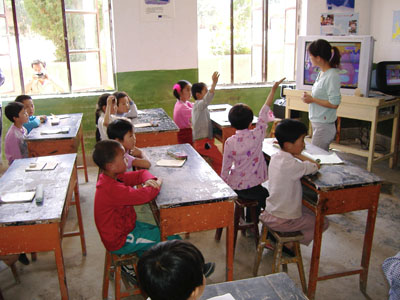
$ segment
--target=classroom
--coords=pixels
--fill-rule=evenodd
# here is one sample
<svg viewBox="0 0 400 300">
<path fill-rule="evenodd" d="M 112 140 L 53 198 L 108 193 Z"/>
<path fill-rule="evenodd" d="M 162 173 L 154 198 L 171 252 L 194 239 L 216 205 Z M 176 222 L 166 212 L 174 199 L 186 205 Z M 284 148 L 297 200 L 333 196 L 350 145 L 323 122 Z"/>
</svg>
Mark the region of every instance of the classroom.
<svg viewBox="0 0 400 300">
<path fill-rule="evenodd" d="M 130 1 L 126 0 L 54 1 L 47 9 L 64 12 L 53 19 L 36 23 L 31 0 L 24 0 L 26 10 L 15 0 L 0 1 L 0 19 L 9 25 L 0 35 L 9 47 L 0 47 L 0 69 L 6 80 L 0 87 L 0 105 L 2 112 L 2 123 L 0 167 L 0 195 L 8 189 L 16 192 L 18 186 L 45 185 L 51 182 L 54 190 L 44 193 L 43 205 L 47 206 L 46 195 L 57 198 L 59 188 L 66 196 L 60 200 L 69 204 L 57 211 L 52 206 L 47 215 L 54 212 L 66 237 L 55 246 L 45 236 L 37 239 L 36 261 L 27 253 L 30 264 L 15 263 L 20 282 L 16 283 L 13 273 L 4 263 L 0 265 L 0 292 L 5 299 L 98 299 L 102 297 L 105 248 L 96 227 L 94 213 L 94 200 L 99 169 L 91 157 L 96 141 L 95 109 L 99 98 L 103 93 L 123 91 L 134 101 L 140 116 L 132 119 L 136 133 L 136 144 L 152 161 L 151 172 L 165 180 L 158 197 L 159 217 L 167 216 L 161 210 L 169 205 L 164 198 L 181 199 L 183 212 L 191 215 L 192 221 L 183 221 L 184 229 L 169 223 L 163 223 L 162 236 L 177 233 L 200 249 L 205 259 L 216 263 L 215 271 L 206 281 L 206 293 L 209 285 L 255 278 L 253 269 L 257 252 L 256 239 L 251 232 L 239 233 L 233 249 L 233 229 L 235 193 L 192 148 L 181 148 L 202 167 L 200 173 L 189 158 L 180 169 L 191 168 L 186 173 L 175 168 L 154 167 L 171 146 L 178 143 L 178 128 L 173 121 L 175 98 L 172 92 L 177 82 L 184 79 L 193 84 L 202 80 L 211 89 L 213 71 L 220 73 L 210 111 L 214 124 L 217 116 L 238 103 L 246 103 L 258 117 L 274 82 L 286 76 L 286 89 L 277 88 L 273 95 L 274 100 L 286 97 L 286 110 L 275 101 L 274 113 L 282 119 L 289 114 L 309 126 L 308 107 L 302 100 L 302 90 L 312 90 L 299 70 L 305 67 L 306 47 L 312 40 L 306 38 L 317 36 L 333 43 L 358 43 L 370 55 L 361 59 L 358 89 L 341 85 L 342 102 L 337 109 L 339 133 L 329 148 L 352 167 L 335 173 L 324 166 L 318 173 L 341 180 L 353 172 L 370 181 L 359 183 L 351 195 L 324 186 L 318 196 L 329 198 L 332 191 L 344 203 L 350 198 L 372 198 L 345 208 L 341 205 L 329 212 L 330 206 L 324 207 L 330 226 L 324 233 L 315 251 L 314 243 L 300 246 L 308 299 L 388 299 L 390 286 L 382 270 L 382 262 L 400 251 L 400 236 L 397 229 L 400 224 L 400 175 L 398 163 L 398 137 L 400 96 L 386 85 L 380 91 L 373 91 L 373 76 L 379 76 L 378 62 L 400 63 L 400 3 L 396 0 L 364 0 L 342 1 L 353 6 L 330 0 L 269 0 L 223 1 L 201 0 Z M 6 118 L 5 107 L 21 94 L 32 95 L 36 115 L 47 115 L 48 121 L 37 128 L 47 128 L 47 132 L 37 134 L 34 129 L 27 139 L 30 163 L 25 167 L 9 167 L 5 152 L 5 137 L 12 123 Z M 53 167 L 59 177 L 41 175 L 29 181 L 29 176 L 45 172 L 26 172 L 26 168 L 37 168 L 44 155 L 62 154 Z M 222 154 L 224 141 L 236 132 L 225 116 L 214 130 L 215 144 Z M 21 213 L 13 209 L 19 204 L 0 204 L 0 229 L 9 227 L 12 217 L 21 218 Z M 273 250 L 264 248 L 257 276 L 270 276 L 274 263 Z M 139 221 L 158 224 L 153 205 L 134 206 Z M 296 264 L 288 264 L 287 282 L 295 284 L 293 290 L 301 294 L 303 287 Z M 211 201 L 200 211 L 182 203 L 189 197 L 191 201 L 203 201 L 202 197 L 218 194 L 220 198 Z M 10 233 L 0 239 L 0 255 L 19 252 L 4 242 L 12 240 Z M 55 38 L 46 30 L 54 23 L 61 35 L 68 35 L 70 40 Z M 48 79 L 45 92 L 31 82 L 34 76 Z M 56 134 L 73 139 L 51 141 L 47 144 L 34 143 Z M 110 279 L 107 299 L 115 299 L 114 278 Z M 273 137 L 278 122 L 270 122 L 267 137 Z M 277 150 L 263 146 L 264 155 L 268 158 Z M 181 220 L 179 210 L 170 209 L 172 219 Z M 55 233 L 46 220 L 41 232 Z M 220 240 L 216 240 L 218 224 L 224 228 Z M 162 153 L 147 147 L 156 147 L 167 144 Z M 28 242 L 15 245 L 16 249 L 25 249 Z M 337 278 L 337 271 L 351 276 Z M 282 284 L 277 287 L 289 291 L 288 284 Z M 241 18 L 251 20 L 251 24 L 240 23 Z M 56 143 L 64 148 L 60 151 L 52 148 Z M 125 299 L 144 299 L 140 294 Z M 150 123 L 151 131 L 139 127 Z M 237 35 L 230 30 L 232 25 L 239 30 Z M 150 118 L 141 118 L 145 111 Z M 14 31 L 16 19 L 19 27 Z"/>
</svg>

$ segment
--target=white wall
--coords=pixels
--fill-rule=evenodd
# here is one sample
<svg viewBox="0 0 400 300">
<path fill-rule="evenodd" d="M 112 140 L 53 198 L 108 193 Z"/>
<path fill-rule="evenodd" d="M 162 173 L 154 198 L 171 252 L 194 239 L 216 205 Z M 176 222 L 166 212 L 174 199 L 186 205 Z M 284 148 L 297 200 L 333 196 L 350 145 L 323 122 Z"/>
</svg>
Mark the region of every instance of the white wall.
<svg viewBox="0 0 400 300">
<path fill-rule="evenodd" d="M 393 41 L 392 37 L 393 11 L 400 10 L 400 0 L 372 0 L 371 27 L 371 34 L 376 39 L 374 51 L 374 62 L 387 61 L 393 60 L 400 61 L 400 41 Z"/>
<path fill-rule="evenodd" d="M 170 21 L 143 22 L 140 17 L 141 0 L 113 0 L 114 28 L 115 41 L 116 69 L 117 72 L 123 72 L 149 70 L 167 70 L 197 68 L 197 1 L 189 0 L 173 0 L 175 3 L 175 18 Z"/>
</svg>

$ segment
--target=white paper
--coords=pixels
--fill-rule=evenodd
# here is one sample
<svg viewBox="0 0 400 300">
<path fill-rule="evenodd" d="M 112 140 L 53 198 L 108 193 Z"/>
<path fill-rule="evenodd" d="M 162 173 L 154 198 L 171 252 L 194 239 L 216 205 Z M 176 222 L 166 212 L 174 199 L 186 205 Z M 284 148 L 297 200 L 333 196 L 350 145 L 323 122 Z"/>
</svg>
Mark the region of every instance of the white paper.
<svg viewBox="0 0 400 300">
<path fill-rule="evenodd" d="M 186 160 L 178 160 L 174 159 L 172 160 L 166 159 L 162 159 L 158 161 L 157 161 L 156 165 L 158 166 L 167 167 L 182 167 Z"/>
<path fill-rule="evenodd" d="M 208 300 L 235 300 L 235 298 L 229 293 L 226 294 L 214 297 L 207 299 Z"/>
<path fill-rule="evenodd" d="M 135 129 L 136 128 L 140 128 L 151 127 L 154 125 L 151 123 L 137 123 L 139 124 L 134 124 Z"/>
<path fill-rule="evenodd" d="M 59 134 L 63 134 L 68 133 L 70 128 L 68 127 L 60 127 L 62 128 L 48 129 L 43 130 L 39 133 L 42 135 Z"/>
<path fill-rule="evenodd" d="M 337 155 L 334 151 L 333 153 L 326 155 L 313 155 L 304 151 L 303 150 L 303 155 L 307 156 L 316 161 L 316 160 L 320 160 L 319 163 L 320 164 L 342 164 L 343 162 Z"/>
<path fill-rule="evenodd" d="M 35 191 L 31 192 L 18 192 L 8 193 L 1 195 L 1 202 L 8 203 L 28 202 L 32 201 L 35 195 Z"/>
</svg>

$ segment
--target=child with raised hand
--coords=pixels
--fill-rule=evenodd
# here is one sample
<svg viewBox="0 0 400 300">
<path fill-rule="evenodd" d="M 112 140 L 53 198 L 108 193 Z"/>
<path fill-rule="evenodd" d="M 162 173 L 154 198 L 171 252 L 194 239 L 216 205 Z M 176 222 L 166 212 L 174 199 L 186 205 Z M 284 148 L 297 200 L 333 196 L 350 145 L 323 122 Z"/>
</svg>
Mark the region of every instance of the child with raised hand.
<svg viewBox="0 0 400 300">
<path fill-rule="evenodd" d="M 128 95 L 127 93 L 123 92 L 115 92 L 113 95 L 115 96 L 117 103 L 117 107 L 116 116 L 133 118 L 137 117 L 137 109 L 136 105 L 133 101 Z"/>
<path fill-rule="evenodd" d="M 108 139 L 107 132 L 107 128 L 108 124 L 118 118 L 115 115 L 117 110 L 117 106 L 115 96 L 107 93 L 105 93 L 99 97 L 97 108 L 96 110 L 97 126 L 99 133 L 100 140 Z M 97 138 L 97 132 L 96 134 L 96 140 Z"/>
<path fill-rule="evenodd" d="M 137 266 L 139 285 L 142 290 L 148 295 L 149 299 L 154 300 L 176 299 L 177 300 L 196 300 L 201 298 L 206 284 L 205 277 L 208 277 L 214 271 L 215 263 L 204 263 L 204 258 L 201 252 L 193 245 L 186 241 L 174 240 L 159 243 L 151 248 L 142 255 L 139 260 Z"/>
<path fill-rule="evenodd" d="M 135 146 L 136 140 L 134 131 L 134 127 L 131 122 L 124 119 L 119 119 L 110 123 L 107 128 L 107 134 L 109 139 L 119 141 L 125 149 L 125 158 L 127 159 L 128 165 L 127 171 L 137 168 L 143 169 L 143 168 L 147 169 L 150 168 L 151 164 L 147 157 L 145 155 L 142 150 L 141 150 Z"/>
<path fill-rule="evenodd" d="M 97 181 L 94 205 L 94 216 L 96 225 L 102 241 L 106 249 L 116 254 L 121 254 L 136 253 L 140 256 L 145 251 L 155 244 L 160 242 L 160 232 L 158 227 L 154 225 L 137 221 L 136 214 L 134 206 L 144 204 L 153 200 L 158 194 L 160 190 L 162 181 L 154 176 L 147 170 L 143 170 L 126 172 L 127 164 L 125 157 L 125 149 L 120 143 L 114 140 L 104 140 L 96 143 L 93 155 L 93 160 L 102 171 Z M 142 184 L 143 188 L 135 188 L 134 186 Z M 178 235 L 169 238 L 180 238 Z"/>
<path fill-rule="evenodd" d="M 254 129 L 250 129 L 253 119 L 253 111 L 247 104 L 237 104 L 232 107 L 229 113 L 228 117 L 231 124 L 236 130 L 235 134 L 227 139 L 224 146 L 223 161 L 221 177 L 238 195 L 241 199 L 258 200 L 257 217 L 260 213 L 261 209 L 265 207 L 265 200 L 268 196 L 268 190 L 263 187 L 262 183 L 268 179 L 267 172 L 267 167 L 262 150 L 262 146 L 265 136 L 268 123 L 274 120 L 274 116 L 270 108 L 272 104 L 275 91 L 285 78 L 275 82 L 263 106 L 260 111 L 258 121 Z M 251 221 L 249 212 L 247 212 L 246 219 L 249 223 Z"/>
<path fill-rule="evenodd" d="M 32 98 L 28 95 L 20 95 L 16 97 L 15 101 L 23 104 L 25 109 L 28 114 L 29 118 L 27 122 L 22 125 L 27 129 L 27 133 L 28 133 L 34 128 L 39 127 L 40 124 L 46 122 L 47 118 L 47 116 L 46 115 L 34 116 L 35 108 Z"/>
<path fill-rule="evenodd" d="M 5 154 L 10 166 L 15 159 L 26 158 L 28 157 L 28 151 L 27 144 L 25 140 L 26 134 L 27 136 L 27 131 L 23 124 L 28 122 L 28 115 L 25 109 L 23 104 L 19 102 L 9 102 L 5 108 L 5 114 L 8 119 L 13 123 L 9 129 L 6 135 L 5 140 Z"/>
<path fill-rule="evenodd" d="M 281 148 L 279 152 L 272 156 L 269 166 L 269 174 L 268 189 L 270 194 L 266 202 L 265 211 L 261 214 L 260 219 L 263 223 L 273 230 L 283 232 L 288 232 L 301 231 L 305 238 L 299 242 L 305 245 L 309 245 L 314 236 L 315 216 L 309 209 L 302 205 L 302 188 L 300 179 L 305 175 L 315 173 L 319 169 L 319 165 L 314 161 L 301 154 L 305 146 L 304 139 L 307 133 L 307 128 L 302 122 L 291 119 L 285 119 L 280 122 L 276 128 L 275 135 L 278 142 Z M 288 245 L 288 249 L 284 247 L 284 251 L 293 256 L 292 245 Z M 328 227 L 328 221 L 325 217 L 324 222 L 324 232 Z"/>
<path fill-rule="evenodd" d="M 191 97 L 191 83 L 185 80 L 180 80 L 174 85 L 173 90 L 173 94 L 177 100 L 174 107 L 173 118 L 174 121 L 180 130 L 179 129 L 178 136 L 178 143 L 180 144 L 187 143 L 192 144 L 193 140 L 191 124 L 191 119 L 193 104 L 189 101 L 188 101 Z"/>
<path fill-rule="evenodd" d="M 203 156 L 211 158 L 211 163 L 214 170 L 219 174 L 221 173 L 222 161 L 222 155 L 214 143 L 212 125 L 208 108 L 208 106 L 211 102 L 214 96 L 215 88 L 220 75 L 218 72 L 214 72 L 212 76 L 212 84 L 210 90 L 207 89 L 207 85 L 202 82 L 193 84 L 191 91 L 195 101 L 192 110 L 193 141 L 193 145 L 197 152 Z"/>
</svg>

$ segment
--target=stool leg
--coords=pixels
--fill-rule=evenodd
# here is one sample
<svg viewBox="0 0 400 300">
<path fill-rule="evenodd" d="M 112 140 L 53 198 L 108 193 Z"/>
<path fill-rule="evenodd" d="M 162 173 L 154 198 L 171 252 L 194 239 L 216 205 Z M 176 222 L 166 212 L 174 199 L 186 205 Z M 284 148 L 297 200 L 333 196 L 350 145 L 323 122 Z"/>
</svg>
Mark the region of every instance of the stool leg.
<svg viewBox="0 0 400 300">
<path fill-rule="evenodd" d="M 276 273 L 280 271 L 281 260 L 282 254 L 282 250 L 283 244 L 279 241 L 278 241 L 275 248 L 274 255 L 274 261 L 272 271 L 272 273 Z"/>
<path fill-rule="evenodd" d="M 108 299 L 109 278 L 110 276 L 111 258 L 110 252 L 106 251 L 105 261 L 104 268 L 103 281 L 102 296 L 104 300 Z"/>
<path fill-rule="evenodd" d="M 235 249 L 237 237 L 237 234 L 239 229 L 240 217 L 243 211 L 243 208 L 241 208 L 236 205 L 235 207 L 234 216 L 234 249 Z"/>
<path fill-rule="evenodd" d="M 115 267 L 115 300 L 120 300 L 121 298 L 121 266 L 117 265 Z"/>
<path fill-rule="evenodd" d="M 10 267 L 13 274 L 15 280 L 18 285 L 20 283 L 20 279 L 18 273 L 15 263 L 13 263 Z"/>
<path fill-rule="evenodd" d="M 244 207 L 240 207 L 240 208 L 238 207 L 240 214 L 239 215 L 238 223 L 237 223 L 239 228 L 240 226 L 240 219 L 244 220 L 242 221 L 245 222 L 246 222 L 245 212 L 245 208 Z M 243 236 L 247 235 L 246 234 L 246 230 L 244 229 L 241 230 Z M 236 210 L 236 207 L 235 208 Z"/>
<path fill-rule="evenodd" d="M 300 278 L 303 290 L 304 293 L 307 294 L 307 288 L 306 281 L 303 264 L 302 259 L 301 251 L 300 248 L 300 244 L 299 242 L 295 242 L 295 253 L 297 257 L 297 264 Z"/>
<path fill-rule="evenodd" d="M 250 208 L 251 220 L 254 226 L 253 225 L 255 237 L 256 248 L 257 248 L 259 237 L 258 219 L 258 218 L 256 210 L 257 208 L 253 206 L 253 207 Z"/>
<path fill-rule="evenodd" d="M 217 228 L 215 234 L 215 240 L 220 241 L 223 229 L 224 228 Z"/>
<path fill-rule="evenodd" d="M 37 259 L 37 253 L 36 252 L 32 252 L 31 255 L 31 259 L 32 261 L 36 261 Z"/>
<path fill-rule="evenodd" d="M 266 243 L 268 230 L 267 227 L 263 226 L 262 229 L 261 237 L 259 240 L 257 247 L 257 251 L 253 268 L 253 276 L 257 276 L 258 270 L 261 260 L 265 244 Z"/>
<path fill-rule="evenodd" d="M 288 273 L 288 269 L 287 264 L 282 264 L 282 266 L 283 272 Z"/>
</svg>

